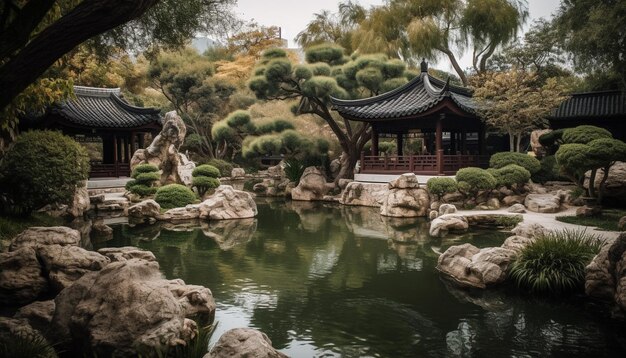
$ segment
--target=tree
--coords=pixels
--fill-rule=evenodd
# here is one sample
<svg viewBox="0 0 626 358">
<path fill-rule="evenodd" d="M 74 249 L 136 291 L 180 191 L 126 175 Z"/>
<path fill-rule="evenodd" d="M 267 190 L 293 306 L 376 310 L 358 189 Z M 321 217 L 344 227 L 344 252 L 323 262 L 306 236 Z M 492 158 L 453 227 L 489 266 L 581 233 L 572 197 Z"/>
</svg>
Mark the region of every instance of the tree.
<svg viewBox="0 0 626 358">
<path fill-rule="evenodd" d="M 613 87 L 626 88 L 626 43 L 625 39 L 626 19 L 626 1 L 569 0 L 561 2 L 561 7 L 553 21 L 558 31 L 566 49 L 572 53 L 576 69 L 584 73 L 593 73 L 598 74 L 608 79 L 612 77 L 615 81 L 615 87 L 610 83 L 603 82 L 605 89 Z"/>
<path fill-rule="evenodd" d="M 544 86 L 536 87 L 536 74 L 514 69 L 509 71 L 496 73 L 486 73 L 473 79 L 473 83 L 475 87 L 474 98 L 480 105 L 478 111 L 488 124 L 495 128 L 507 133 L 509 137 L 510 151 L 520 151 L 521 138 L 531 130 L 545 125 L 545 116 L 567 98 L 563 93 L 565 88 L 554 79 L 548 79 Z"/>
<path fill-rule="evenodd" d="M 498 47 L 505 44 L 515 37 L 528 16 L 527 8 L 524 1 L 509 0 L 392 0 L 381 8 L 371 11 L 368 19 L 362 22 L 355 38 L 357 51 L 373 50 L 372 45 L 386 46 L 406 60 L 407 56 L 418 55 L 433 59 L 443 55 L 448 58 L 463 83 L 467 85 L 467 77 L 457 60 L 468 46 L 472 47 L 473 68 L 478 73 L 486 72 L 488 59 L 492 56 Z"/>
<path fill-rule="evenodd" d="M 352 53 L 352 35 L 358 24 L 366 18 L 367 14 L 367 10 L 357 3 L 349 0 L 338 3 L 338 13 L 333 13 L 327 10 L 314 14 L 314 19 L 307 24 L 306 28 L 297 34 L 295 41 L 303 48 L 324 43 L 336 43 L 343 47 L 348 53 Z"/>
<path fill-rule="evenodd" d="M 230 18 L 227 8 L 233 0 L 191 0 L 183 2 L 172 0 L 144 0 L 138 1 L 116 0 L 85 0 L 81 1 L 67 0 L 15 1 L 4 1 L 0 8 L 0 109 L 4 110 L 11 103 L 19 112 L 22 101 L 14 102 L 17 96 L 44 74 L 46 70 L 65 54 L 80 44 L 99 35 L 103 36 L 92 41 L 93 45 L 104 52 L 109 48 L 133 48 L 138 49 L 150 45 L 178 46 L 199 31 L 208 31 L 215 27 L 224 28 L 223 21 Z M 1 123 L 4 127 L 7 119 L 1 118 Z"/>
<path fill-rule="evenodd" d="M 181 52 L 163 52 L 149 65 L 148 74 L 155 88 L 162 92 L 187 125 L 189 134 L 195 134 L 200 141 L 199 154 L 210 159 L 215 157 L 214 146 L 211 135 L 211 129 L 215 120 L 229 111 L 229 99 L 235 90 L 235 86 L 225 80 L 213 77 L 214 73 L 213 65 L 207 58 L 200 55 L 194 50 L 189 48 Z"/>
<path fill-rule="evenodd" d="M 265 52 L 255 72 L 256 76 L 249 81 L 249 87 L 254 91 L 258 98 L 271 100 L 298 99 L 299 103 L 295 110 L 297 114 L 312 114 L 324 120 L 336 136 L 343 151 L 341 171 L 335 180 L 352 177 L 354 168 L 365 143 L 370 139 L 371 129 L 368 123 L 361 122 L 355 123 L 331 114 L 329 106 L 331 96 L 339 98 L 360 98 L 373 95 L 405 84 L 407 80 L 404 76 L 405 66 L 400 60 L 389 60 L 384 54 L 356 56 L 352 59 L 344 56 L 344 49 L 336 45 L 324 44 L 310 47 L 306 52 L 307 64 L 298 65 L 287 59 L 285 51 L 280 49 L 272 49 Z"/>
</svg>

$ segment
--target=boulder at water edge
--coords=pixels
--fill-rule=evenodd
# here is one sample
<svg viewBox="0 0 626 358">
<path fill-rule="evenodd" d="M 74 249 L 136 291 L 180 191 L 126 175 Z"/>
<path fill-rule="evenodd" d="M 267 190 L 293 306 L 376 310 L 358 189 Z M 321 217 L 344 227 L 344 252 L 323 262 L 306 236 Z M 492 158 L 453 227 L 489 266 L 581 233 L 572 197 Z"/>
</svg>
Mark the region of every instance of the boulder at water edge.
<svg viewBox="0 0 626 358">
<path fill-rule="evenodd" d="M 548 194 L 528 194 L 525 199 L 524 204 L 527 209 L 534 212 L 543 213 L 555 213 L 559 211 L 561 203 L 561 199 L 558 195 Z"/>
<path fill-rule="evenodd" d="M 403 175 L 388 184 L 389 190 L 382 203 L 380 212 L 382 216 L 403 217 L 412 217 L 427 216 L 430 205 L 430 199 L 427 191 L 423 189 L 419 188 L 418 180 L 416 175 L 412 173 L 402 174 Z"/>
<path fill-rule="evenodd" d="M 626 233 L 622 233 L 612 244 L 605 245 L 586 268 L 585 289 L 586 294 L 592 297 L 610 302 L 616 307 L 615 315 L 621 318 L 626 318 Z"/>
<path fill-rule="evenodd" d="M 326 184 L 326 179 L 320 170 L 315 167 L 307 167 L 302 175 L 298 184 L 291 192 L 292 199 L 302 201 L 321 201 L 326 194 L 330 190 L 330 186 Z"/>
<path fill-rule="evenodd" d="M 215 345 L 211 350 L 204 358 L 283 358 L 288 357 L 272 347 L 272 343 L 266 334 L 254 329 L 246 328 L 236 328 L 228 331 L 223 334 Z"/>
<path fill-rule="evenodd" d="M 463 215 L 447 214 L 438 217 L 431 221 L 430 226 L 429 232 L 430 236 L 437 237 L 442 237 L 448 234 L 448 232 L 465 232 L 469 229 L 469 224 L 466 218 Z"/>
<path fill-rule="evenodd" d="M 190 317 L 202 315 L 212 322 L 215 310 L 215 304 L 210 290 L 201 286 L 186 285 L 182 280 L 164 280 L 159 270 L 158 262 L 138 259 L 131 259 L 125 261 L 113 262 L 100 271 L 88 273 L 60 293 L 55 299 L 56 309 L 52 321 L 53 331 L 57 340 L 70 343 L 75 347 L 87 347 L 103 356 L 125 356 L 136 355 L 138 351 L 152 354 L 155 350 L 184 345 L 197 334 L 196 323 Z"/>
<path fill-rule="evenodd" d="M 355 206 L 359 206 L 380 207 L 382 204 L 389 191 L 388 183 L 373 183 L 349 182 L 341 194 L 340 203 L 344 205 Z"/>
<path fill-rule="evenodd" d="M 256 204 L 253 197 L 250 193 L 233 189 L 233 187 L 228 185 L 220 185 L 212 195 L 198 206 L 200 219 L 222 220 L 227 219 L 242 219 L 255 217 L 258 213 Z"/>
</svg>

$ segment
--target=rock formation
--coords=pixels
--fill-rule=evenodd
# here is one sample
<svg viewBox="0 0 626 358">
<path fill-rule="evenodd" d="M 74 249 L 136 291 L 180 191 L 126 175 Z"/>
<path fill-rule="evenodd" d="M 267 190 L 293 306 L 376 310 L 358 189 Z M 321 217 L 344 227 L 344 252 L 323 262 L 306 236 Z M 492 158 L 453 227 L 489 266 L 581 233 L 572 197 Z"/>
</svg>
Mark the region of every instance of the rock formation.
<svg viewBox="0 0 626 358">
<path fill-rule="evenodd" d="M 615 306 L 614 315 L 623 319 L 626 318 L 626 233 L 622 233 L 612 244 L 605 245 L 586 268 L 585 289 L 586 294 L 594 298 L 610 302 Z"/>
<path fill-rule="evenodd" d="M 388 184 L 389 190 L 382 203 L 380 212 L 382 216 L 403 217 L 410 217 L 427 216 L 430 205 L 430 200 L 427 190 L 419 188 L 418 180 L 416 175 L 412 173 L 402 174 L 403 175 Z"/>
<path fill-rule="evenodd" d="M 609 170 L 609 175 L 605 185 L 604 197 L 611 200 L 622 201 L 626 200 L 626 162 L 616 162 Z M 599 188 L 602 179 L 604 175 L 604 171 L 600 168 L 597 172 L 595 180 L 595 185 L 596 189 Z M 587 172 L 584 184 L 585 189 L 589 187 L 589 182 L 590 172 Z"/>
<path fill-rule="evenodd" d="M 431 221 L 430 225 L 429 234 L 434 237 L 442 237 L 448 234 L 449 231 L 456 232 L 465 232 L 469 229 L 469 224 L 467 220 L 464 216 L 460 215 L 450 214 L 446 214 L 438 217 Z"/>
<path fill-rule="evenodd" d="M 342 192 L 341 197 L 339 202 L 344 205 L 355 206 L 363 206 L 380 207 L 382 204 L 389 191 L 388 184 L 382 183 L 373 183 L 351 182 L 350 181 Z"/>
<path fill-rule="evenodd" d="M 246 328 L 236 328 L 228 331 L 223 334 L 215 345 L 211 350 L 204 358 L 286 358 L 287 356 L 279 352 L 273 347 L 271 341 L 266 334 L 254 329 Z"/>
<path fill-rule="evenodd" d="M 448 248 L 438 259 L 437 269 L 451 278 L 459 285 L 472 287 L 483 288 L 503 282 L 506 278 L 506 272 L 510 263 L 514 260 L 516 255 L 514 251 L 498 247 L 479 249 L 468 243 Z"/>
<path fill-rule="evenodd" d="M 131 169 L 140 164 L 153 164 L 161 170 L 161 177 L 160 181 L 162 185 L 173 183 L 183 183 L 186 185 L 191 185 L 191 171 L 195 168 L 194 164 L 178 151 L 184 140 L 186 133 L 186 127 L 182 119 L 174 111 L 166 113 L 161 132 L 156 136 L 151 144 L 145 149 L 140 149 L 135 152 L 131 160 Z"/>
<path fill-rule="evenodd" d="M 233 187 L 228 185 L 221 185 L 216 189 L 215 193 L 199 205 L 199 218 L 204 220 L 209 219 L 214 220 L 251 218 L 256 216 L 258 212 L 256 204 L 253 197 L 250 193 L 233 189 Z"/>
<path fill-rule="evenodd" d="M 558 195 L 550 194 L 528 194 L 525 199 L 524 204 L 527 209 L 534 212 L 545 213 L 557 213 L 560 209 L 561 203 L 561 199 Z"/>
<path fill-rule="evenodd" d="M 321 200 L 331 188 L 332 184 L 327 184 L 325 177 L 320 170 L 315 167 L 307 167 L 304 171 L 297 186 L 291 191 L 292 200 L 309 201 L 314 201 Z"/>
</svg>

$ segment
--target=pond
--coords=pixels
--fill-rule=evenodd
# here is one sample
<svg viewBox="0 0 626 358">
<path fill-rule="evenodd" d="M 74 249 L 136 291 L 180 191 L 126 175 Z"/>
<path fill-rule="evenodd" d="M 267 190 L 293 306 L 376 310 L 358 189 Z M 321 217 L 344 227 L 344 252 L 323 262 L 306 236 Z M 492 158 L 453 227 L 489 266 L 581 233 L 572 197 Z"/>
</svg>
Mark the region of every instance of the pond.
<svg viewBox="0 0 626 358">
<path fill-rule="evenodd" d="M 428 223 L 423 219 L 393 219 L 381 217 L 375 208 L 349 207 L 328 204 L 257 199 L 259 214 L 256 219 L 210 222 L 196 228 L 167 224 L 143 226 L 116 225 L 114 239 L 95 247 L 134 245 L 154 252 L 165 276 L 212 289 L 217 306 L 216 319 L 219 323 L 211 343 L 215 342 L 224 331 L 237 327 L 251 327 L 266 332 L 276 348 L 293 357 L 422 357 L 476 356 L 485 357 L 534 357 L 538 356 L 597 357 L 626 356 L 626 328 L 607 319 L 605 313 L 579 299 L 563 300 L 541 300 L 522 296 L 512 288 L 486 291 L 469 291 L 456 288 L 441 278 L 435 267 L 438 253 L 455 244 L 468 241 L 479 247 L 501 245 L 507 233 L 487 231 L 438 239 L 428 237 Z M 390 243 L 389 238 L 402 239 L 408 235 L 419 240 L 411 245 Z"/>
</svg>

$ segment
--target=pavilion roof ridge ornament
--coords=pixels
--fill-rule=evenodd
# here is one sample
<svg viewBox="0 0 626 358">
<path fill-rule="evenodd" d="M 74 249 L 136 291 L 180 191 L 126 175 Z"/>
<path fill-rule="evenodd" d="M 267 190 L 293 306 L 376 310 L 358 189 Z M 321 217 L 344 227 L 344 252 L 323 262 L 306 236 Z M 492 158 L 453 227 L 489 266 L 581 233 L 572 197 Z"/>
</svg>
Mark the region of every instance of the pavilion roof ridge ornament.
<svg viewBox="0 0 626 358">
<path fill-rule="evenodd" d="M 422 73 L 427 73 L 428 71 L 428 64 L 425 59 L 426 58 L 422 58 L 422 60 L 420 64 L 420 68 Z"/>
</svg>

